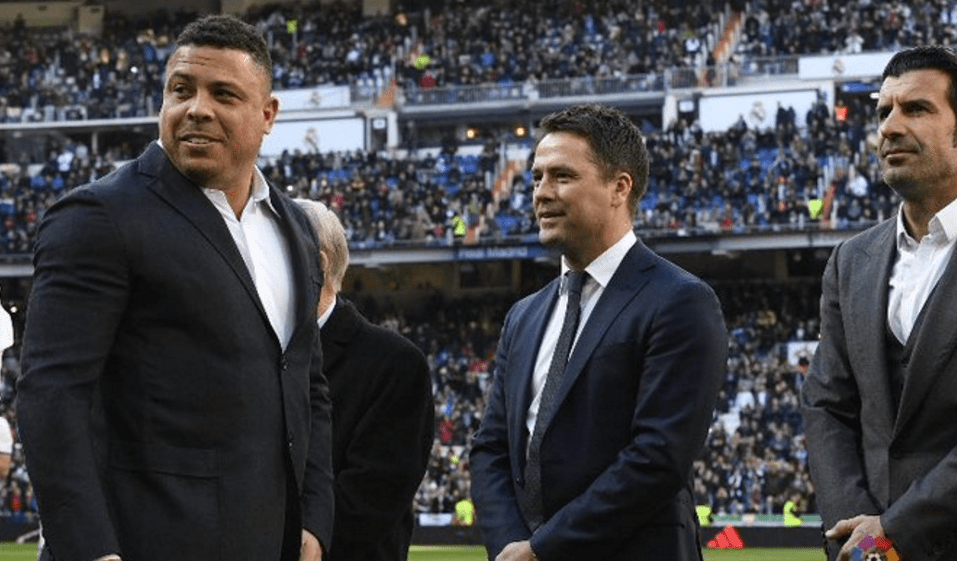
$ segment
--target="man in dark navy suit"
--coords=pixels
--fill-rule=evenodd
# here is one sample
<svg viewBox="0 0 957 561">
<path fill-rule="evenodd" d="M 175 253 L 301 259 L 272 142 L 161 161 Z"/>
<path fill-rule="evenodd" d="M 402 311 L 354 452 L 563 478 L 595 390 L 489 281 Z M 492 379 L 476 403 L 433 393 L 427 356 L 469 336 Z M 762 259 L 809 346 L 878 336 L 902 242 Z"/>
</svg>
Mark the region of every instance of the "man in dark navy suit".
<svg viewBox="0 0 957 561">
<path fill-rule="evenodd" d="M 47 557 L 62 561 L 122 560 L 127 561 L 318 561 L 330 543 L 333 513 L 330 408 L 327 383 L 322 374 L 316 311 L 322 276 L 316 240 L 302 210 L 263 178 L 255 163 L 264 135 L 272 129 L 279 103 L 271 90 L 271 64 L 265 41 L 255 28 L 229 16 L 210 16 L 186 26 L 169 61 L 159 125 L 161 142 L 151 144 L 140 157 L 103 179 L 73 191 L 48 210 L 41 223 L 36 247 L 34 285 L 27 312 L 18 395 L 19 427 L 43 525 Z"/>
<path fill-rule="evenodd" d="M 499 561 L 625 560 L 701 560 L 691 486 L 692 464 L 703 446 L 726 361 L 727 341 L 720 306 L 712 290 L 703 282 L 651 252 L 634 235 L 632 221 L 648 180 L 648 155 L 638 128 L 618 110 L 585 104 L 543 118 L 532 170 L 535 179 L 534 204 L 542 242 L 562 252 L 562 276 L 512 307 L 502 329 L 487 408 L 471 449 L 472 493 L 489 558 Z"/>
</svg>

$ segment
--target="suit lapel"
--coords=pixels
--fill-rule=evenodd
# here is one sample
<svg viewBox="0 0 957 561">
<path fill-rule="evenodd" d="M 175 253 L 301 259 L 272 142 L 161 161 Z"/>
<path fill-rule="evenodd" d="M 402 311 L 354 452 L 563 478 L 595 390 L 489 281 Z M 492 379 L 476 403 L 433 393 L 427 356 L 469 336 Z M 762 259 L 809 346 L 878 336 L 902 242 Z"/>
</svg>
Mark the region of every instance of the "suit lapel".
<svg viewBox="0 0 957 561">
<path fill-rule="evenodd" d="M 628 252 L 605 288 L 583 327 L 571 353 L 556 399 L 553 411 L 558 411 L 582 371 L 615 319 L 643 289 L 650 279 L 646 273 L 655 266 L 651 252 L 639 240 Z"/>
<path fill-rule="evenodd" d="M 174 167 L 163 149 L 154 141 L 137 161 L 139 172 L 157 179 L 148 184 L 149 188 L 184 217 L 226 262 L 235 274 L 268 325 L 269 321 L 250 273 L 222 217 L 200 188 L 185 177 Z M 293 203 L 279 196 L 274 188 L 270 186 L 270 198 L 279 215 L 281 226 L 293 263 L 297 321 L 295 334 L 306 320 L 311 317 L 310 310 L 314 310 L 318 300 L 318 288 L 321 284 L 321 274 L 309 270 L 311 261 L 305 253 L 315 244 L 308 244 L 299 231 L 292 223 L 293 218 L 287 205 Z M 270 333 L 276 334 L 270 327 Z"/>
<path fill-rule="evenodd" d="M 898 435 L 909 419 L 918 413 L 926 395 L 934 386 L 933 382 L 943 372 L 945 361 L 953 355 L 957 341 L 957 329 L 953 329 L 957 322 L 957 300 L 947 291 L 957 283 L 957 252 L 953 252 L 950 257 L 945 269 L 930 297 L 924 305 L 923 315 L 918 328 L 911 336 L 915 338 L 910 361 L 905 375 L 900 407 L 894 431 L 894 438 Z"/>
<path fill-rule="evenodd" d="M 203 193 L 201 188 L 190 181 L 175 168 L 162 148 L 154 142 L 138 160 L 139 169 L 141 173 L 155 177 L 157 181 L 149 182 L 149 188 L 180 213 L 211 246 L 222 256 L 261 311 L 265 315 L 252 278 L 238 249 L 220 214 Z"/>
<path fill-rule="evenodd" d="M 533 296 L 528 306 L 528 313 L 522 315 L 513 330 L 514 336 L 510 344 L 514 349 L 511 354 L 515 361 L 514 371 L 518 374 L 507 379 L 509 400 L 507 410 L 514 413 L 510 415 L 510 434 L 525 436 L 519 439 L 511 439 L 517 446 L 514 451 L 522 451 L 518 454 L 524 466 L 525 453 L 524 449 L 527 438 L 526 415 L 531 402 L 531 386 L 535 362 L 545 329 L 558 296 L 559 282 L 557 278 Z"/>
<path fill-rule="evenodd" d="M 308 223 L 300 223 L 291 207 L 297 204 L 281 194 L 270 184 L 270 199 L 279 217 L 282 231 L 289 248 L 293 269 L 294 286 L 296 301 L 295 308 L 296 318 L 294 335 L 307 325 L 315 317 L 314 313 L 317 308 L 319 295 L 323 280 L 322 271 L 312 265 L 318 262 L 319 251 Z"/>
<path fill-rule="evenodd" d="M 879 418 L 867 421 L 886 429 L 885 433 L 890 431 L 896 417 L 890 385 L 890 377 L 885 359 L 886 353 L 888 293 L 890 275 L 896 253 L 896 221 L 887 219 L 882 230 L 878 231 L 868 244 L 861 247 L 861 256 L 855 260 L 855 276 L 848 290 L 842 287 L 842 292 L 849 293 L 850 304 L 847 308 L 847 321 L 844 327 L 850 364 L 860 365 L 853 369 L 858 375 L 858 384 L 876 390 L 868 393 L 878 404 Z"/>
</svg>

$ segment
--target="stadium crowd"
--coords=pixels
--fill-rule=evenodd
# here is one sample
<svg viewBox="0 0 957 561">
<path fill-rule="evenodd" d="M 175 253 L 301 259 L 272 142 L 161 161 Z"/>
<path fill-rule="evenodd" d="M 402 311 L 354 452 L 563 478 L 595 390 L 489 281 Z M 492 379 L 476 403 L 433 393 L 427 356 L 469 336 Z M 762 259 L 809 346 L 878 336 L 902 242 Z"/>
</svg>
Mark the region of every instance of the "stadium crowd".
<svg viewBox="0 0 957 561">
<path fill-rule="evenodd" d="M 774 0 L 689 2 L 600 0 L 596 2 L 500 2 L 476 8 L 457 0 L 445 0 L 418 12 L 400 13 L 397 18 L 363 17 L 360 4 L 342 3 L 269 4 L 250 8 L 243 16 L 260 27 L 271 41 L 276 88 L 283 89 L 333 84 L 384 87 L 393 80 L 410 90 L 455 85 L 536 83 L 547 79 L 660 75 L 669 68 L 700 68 L 717 64 L 713 53 L 724 33 L 723 16 L 736 9 L 743 17 L 741 37 L 729 62 L 745 67 L 760 58 L 783 55 L 885 51 L 934 42 L 953 45 L 956 41 L 957 3 L 950 1 L 895 2 L 812 0 Z M 69 30 L 29 30 L 20 22 L 5 30 L 5 40 L 0 47 L 0 121 L 17 122 L 124 117 L 155 115 L 159 107 L 164 61 L 172 50 L 171 37 L 194 14 L 161 10 L 145 19 L 132 20 L 120 12 L 107 11 L 100 36 L 78 35 Z"/>
<path fill-rule="evenodd" d="M 499 6 L 470 7 L 459 0 L 449 0 L 435 8 L 393 18 L 363 18 L 360 3 L 266 5 L 249 9 L 243 16 L 266 33 L 273 51 L 275 87 L 284 89 L 333 84 L 372 84 L 380 87 L 394 79 L 409 87 L 423 87 L 652 73 L 676 66 L 702 66 L 720 34 L 718 17 L 725 2 L 677 4 L 660 0 L 637 2 L 603 1 L 591 3 L 544 2 L 540 3 L 501 2 Z M 21 21 L 10 28 L 0 49 L 0 121 L 38 121 L 146 116 L 158 111 L 165 58 L 172 52 L 171 38 L 193 14 L 159 11 L 145 21 L 132 21 L 122 13 L 107 12 L 100 37 L 78 36 L 68 30 L 28 31 Z"/>
<path fill-rule="evenodd" d="M 652 174 L 634 226 L 649 236 L 691 235 L 716 232 L 739 233 L 767 230 L 819 228 L 860 229 L 894 213 L 899 199 L 880 179 L 876 161 L 868 147 L 868 135 L 873 134 L 872 108 L 851 97 L 852 116 L 840 122 L 822 101 L 808 112 L 803 126 L 797 126 L 789 108 L 781 107 L 774 128 L 758 129 L 741 120 L 723 133 L 703 133 L 697 123 L 678 120 L 665 130 L 647 132 Z M 530 173 L 518 173 L 504 190 L 491 189 L 497 169 L 498 142 L 490 138 L 479 155 L 458 155 L 456 144 L 437 150 L 336 153 L 286 152 L 262 165 L 267 178 L 286 187 L 290 195 L 320 200 L 340 214 L 350 242 L 357 247 L 445 243 L 460 240 L 473 227 L 482 243 L 534 239 L 537 233 L 531 201 L 532 183 Z M 95 155 L 81 141 L 50 146 L 45 161 L 8 167 L 0 176 L 0 217 L 3 221 L 0 255 L 29 252 L 37 218 L 61 193 L 104 174 L 141 148 L 124 144 Z"/>
<path fill-rule="evenodd" d="M 788 0 L 759 0 L 751 3 L 745 15 L 742 38 L 735 51 L 741 58 L 801 54 L 842 53 L 857 53 L 873 51 L 896 51 L 903 47 L 930 44 L 957 45 L 957 3 L 952 0 L 919 0 L 914 2 L 857 0 L 846 2 L 823 0 L 792 1 Z"/>
<path fill-rule="evenodd" d="M 272 38 L 277 88 L 396 79 L 409 88 L 658 72 L 665 68 L 710 64 L 705 46 L 717 34 L 714 5 L 660 1 L 572 3 L 569 10 L 547 10 L 549 4 L 504 2 L 501 6 L 465 9 L 459 0 L 450 0 L 424 20 L 362 18 L 357 7 L 338 4 L 315 11 L 308 6 L 260 8 L 247 14 Z M 643 235 L 693 235 L 705 232 L 744 232 L 756 229 L 861 228 L 895 213 L 898 199 L 882 182 L 867 145 L 875 122 L 869 102 L 849 97 L 848 119 L 838 120 L 823 102 L 802 117 L 780 107 L 773 128 L 755 129 L 743 120 L 723 133 L 704 133 L 695 122 L 678 121 L 647 136 L 654 171 L 635 226 Z M 731 336 L 728 373 L 705 454 L 696 466 L 695 491 L 719 513 L 777 513 L 791 494 L 812 498 L 797 400 L 806 358 L 790 363 L 781 343 L 817 340 L 817 283 L 767 284 L 744 282 L 717 286 Z M 488 188 L 496 169 L 497 139 L 490 139 L 482 156 L 461 155 L 454 147 L 393 153 L 285 154 L 262 165 L 267 177 L 293 194 L 324 201 L 341 215 L 352 244 L 441 243 L 463 237 L 465 228 L 478 228 L 480 241 L 535 238 L 529 174 L 517 174 L 504 193 Z M 170 36 L 193 15 L 160 12 L 144 24 L 110 12 L 102 37 L 77 37 L 66 31 L 9 28 L 0 47 L 0 122 L 152 115 L 159 107 L 163 62 L 171 49 Z M 366 305 L 366 313 L 410 338 L 426 352 L 432 369 L 436 399 L 436 442 L 428 474 L 415 500 L 418 512 L 451 512 L 456 501 L 468 493 L 467 445 L 480 420 L 499 328 L 512 299 L 444 300 L 437 296 L 428 319 Z M 864 52 L 932 42 L 954 44 L 957 2 L 923 0 L 914 3 L 757 0 L 749 3 L 737 58 L 824 52 Z M 40 161 L 23 160 L 0 170 L 0 255 L 29 253 L 39 216 L 62 192 L 106 173 L 144 148 L 134 144 L 107 146 L 98 151 L 80 142 L 46 146 Z M 14 451 L 15 469 L 0 493 L 3 513 L 27 519 L 37 514 L 20 451 Z M 14 349 L 4 355 L 0 389 L 1 413 L 15 426 L 17 412 L 9 405 L 19 367 Z"/>
</svg>

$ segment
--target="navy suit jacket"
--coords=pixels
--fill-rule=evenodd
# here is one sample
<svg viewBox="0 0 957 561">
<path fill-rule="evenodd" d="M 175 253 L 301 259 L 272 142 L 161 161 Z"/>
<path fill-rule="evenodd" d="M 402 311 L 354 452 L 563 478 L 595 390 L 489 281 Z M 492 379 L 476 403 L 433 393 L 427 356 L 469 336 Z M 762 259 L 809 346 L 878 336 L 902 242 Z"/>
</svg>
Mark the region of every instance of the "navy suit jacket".
<svg viewBox="0 0 957 561">
<path fill-rule="evenodd" d="M 333 405 L 333 464 L 335 475 L 336 515 L 330 561 L 403 561 L 407 558 L 414 524 L 412 503 L 427 466 L 433 442 L 434 428 L 434 404 L 430 371 L 425 356 L 412 342 L 363 318 L 350 302 L 340 299 L 321 331 L 325 375 L 329 381 Z"/>
<path fill-rule="evenodd" d="M 821 310 L 821 339 L 801 392 L 810 470 L 823 520 L 828 529 L 839 520 L 863 514 L 880 515 L 884 532 L 911 561 L 941 561 L 952 559 L 957 548 L 957 432 L 952 423 L 957 411 L 957 299 L 952 293 L 957 285 L 957 253 L 953 254 L 921 314 L 922 318 L 906 343 L 906 362 L 902 363 L 904 383 L 897 409 L 894 404 L 886 351 L 888 288 L 896 251 L 896 216 L 835 247 L 823 276 Z M 831 559 L 835 559 L 844 541 L 827 543 Z"/>
<path fill-rule="evenodd" d="M 48 210 L 41 223 L 34 259 L 35 271 L 22 350 L 23 375 L 18 385 L 19 427 L 49 549 L 58 561 L 87 561 L 115 552 L 128 561 L 169 560 L 221 561 L 279 559 L 285 525 L 308 528 L 328 547 L 332 525 L 331 414 L 315 315 L 322 276 L 314 234 L 301 209 L 273 187 L 269 192 L 292 256 L 297 325 L 285 351 L 271 327 L 251 277 L 221 215 L 201 191 L 174 167 L 164 151 L 154 142 L 139 158 L 99 181 L 71 192 Z M 302 501 L 286 501 L 289 490 L 298 491 Z"/>
<path fill-rule="evenodd" d="M 719 302 L 708 285 L 650 251 L 639 241 L 630 249 L 592 311 L 571 354 L 556 405 L 541 446 L 541 467 L 545 522 L 533 535 L 525 524 L 515 497 L 524 492 L 523 476 L 528 435 L 525 420 L 531 397 L 531 379 L 536 354 L 558 293 L 558 280 L 517 303 L 506 317 L 498 347 L 488 405 L 471 450 L 472 493 L 482 534 L 491 560 L 510 542 L 530 539 L 534 551 L 545 561 L 592 559 L 607 560 L 658 559 L 678 560 L 701 559 L 690 481 L 693 461 L 698 457 L 711 422 L 717 391 L 726 367 L 727 337 Z"/>
</svg>

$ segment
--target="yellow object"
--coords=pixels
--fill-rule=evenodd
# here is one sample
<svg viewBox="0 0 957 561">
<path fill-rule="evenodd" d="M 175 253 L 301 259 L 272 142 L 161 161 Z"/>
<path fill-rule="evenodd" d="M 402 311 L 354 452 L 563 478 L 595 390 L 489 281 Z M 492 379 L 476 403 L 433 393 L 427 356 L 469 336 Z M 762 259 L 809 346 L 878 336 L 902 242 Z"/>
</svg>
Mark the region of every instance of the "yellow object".
<svg viewBox="0 0 957 561">
<path fill-rule="evenodd" d="M 474 524 L 475 508 L 471 500 L 466 498 L 457 502 L 455 506 L 455 525 L 467 526 L 471 526 Z"/>
<path fill-rule="evenodd" d="M 783 507 L 784 519 L 784 523 L 785 527 L 794 527 L 803 525 L 800 517 L 797 513 L 797 503 L 793 500 L 788 500 Z"/>
</svg>

